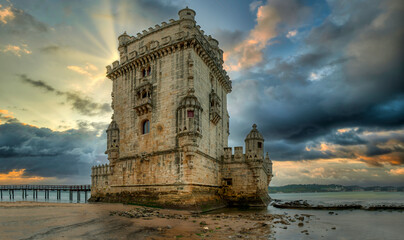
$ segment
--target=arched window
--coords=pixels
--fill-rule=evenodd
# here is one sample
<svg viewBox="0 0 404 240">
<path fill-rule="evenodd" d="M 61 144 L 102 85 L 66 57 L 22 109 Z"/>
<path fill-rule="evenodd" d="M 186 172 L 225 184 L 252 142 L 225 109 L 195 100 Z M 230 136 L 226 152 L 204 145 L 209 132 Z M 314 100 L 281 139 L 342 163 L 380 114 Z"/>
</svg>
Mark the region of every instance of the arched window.
<svg viewBox="0 0 404 240">
<path fill-rule="evenodd" d="M 150 132 L 150 124 L 149 120 L 145 120 L 143 123 L 142 128 L 142 134 L 146 134 Z"/>
</svg>

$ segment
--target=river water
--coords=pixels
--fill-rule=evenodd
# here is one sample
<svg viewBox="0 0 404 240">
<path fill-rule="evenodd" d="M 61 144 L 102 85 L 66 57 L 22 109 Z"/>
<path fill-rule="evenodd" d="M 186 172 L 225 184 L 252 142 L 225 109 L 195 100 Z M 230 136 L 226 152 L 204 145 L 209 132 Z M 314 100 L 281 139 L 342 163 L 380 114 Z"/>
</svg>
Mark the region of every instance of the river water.
<svg viewBox="0 0 404 240">
<path fill-rule="evenodd" d="M 279 209 L 269 206 L 267 212 L 275 214 L 286 214 L 290 215 L 299 214 L 311 214 L 309 223 L 301 227 L 291 224 L 287 230 L 283 229 L 279 229 L 274 235 L 275 239 L 338 239 L 342 240 L 349 239 L 372 239 L 376 240 L 387 239 L 395 240 L 404 239 L 404 211 L 376 211 L 354 210 L 340 210 L 336 211 L 320 210 L 305 210 Z M 320 205 L 359 204 L 363 206 L 380 205 L 404 205 L 404 192 L 338 192 L 316 193 L 284 193 L 270 194 L 271 198 L 285 201 L 304 200 L 313 205 Z M 309 235 L 300 233 L 304 230 L 308 230 Z"/>
</svg>

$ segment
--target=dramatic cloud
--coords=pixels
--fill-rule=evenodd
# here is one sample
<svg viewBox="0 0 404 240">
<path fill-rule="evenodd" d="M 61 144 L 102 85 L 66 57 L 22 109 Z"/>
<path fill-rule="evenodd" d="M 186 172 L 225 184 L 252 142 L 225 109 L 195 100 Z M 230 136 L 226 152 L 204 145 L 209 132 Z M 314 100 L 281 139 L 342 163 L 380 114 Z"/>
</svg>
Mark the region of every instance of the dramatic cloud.
<svg viewBox="0 0 404 240">
<path fill-rule="evenodd" d="M 270 186 L 275 186 L 300 183 L 301 184 L 334 184 L 337 182 L 343 185 L 359 185 L 363 186 L 388 185 L 401 186 L 403 178 L 403 168 L 392 166 L 387 167 L 387 170 L 381 172 L 379 168 L 370 167 L 359 161 L 342 159 L 303 161 L 278 161 L 273 163 L 274 169 L 278 169 L 274 172 L 274 176 Z"/>
<path fill-rule="evenodd" d="M 77 111 L 83 115 L 91 116 L 98 115 L 103 115 L 107 114 L 111 112 L 110 104 L 106 103 L 101 104 L 93 101 L 92 99 L 86 96 L 79 92 L 64 91 L 60 91 L 51 86 L 45 82 L 41 80 L 34 80 L 29 78 L 25 75 L 20 75 L 21 80 L 26 83 L 28 83 L 33 86 L 39 88 L 46 90 L 48 92 L 52 92 L 56 94 L 65 96 L 67 102 L 71 104 L 72 108 Z"/>
<path fill-rule="evenodd" d="M 404 42 L 404 29 L 400 26 L 403 18 L 396 0 L 358 6 L 354 4 L 344 10 L 334 9 L 321 25 L 313 28 L 306 35 L 304 48 L 291 56 L 268 58 L 260 71 L 246 71 L 234 81 L 234 89 L 229 101 L 232 119 L 231 126 L 232 139 L 243 139 L 251 123 L 255 121 L 266 139 L 267 149 L 274 160 L 292 160 L 333 158 L 340 157 L 360 160 L 375 166 L 382 166 L 386 164 L 403 164 L 402 149 L 397 147 L 403 145 L 403 139 L 394 135 L 394 131 L 402 129 L 404 121 L 404 85 L 402 81 L 404 76 L 401 64 L 403 60 L 402 42 Z M 372 140 L 358 131 L 368 131 L 377 136 L 378 132 L 391 129 L 386 140 L 380 136 Z M 346 128 L 355 129 L 357 126 L 360 130 L 341 133 L 336 130 Z M 334 147 L 333 149 L 321 150 L 321 145 Z M 310 145 L 317 146 L 309 151 L 305 148 Z M 344 12 L 344 21 L 342 21 L 341 12 Z M 277 46 L 271 45 L 269 52 Z M 387 140 L 396 139 L 396 143 Z"/>
<path fill-rule="evenodd" d="M 11 6 L 5 7 L 3 7 L 0 3 L 0 22 L 4 24 L 7 24 L 7 21 L 9 21 L 15 18 L 15 16 L 11 9 Z"/>
<path fill-rule="evenodd" d="M 275 1 L 268 1 L 266 5 L 260 6 L 258 8 L 256 21 L 257 23 L 253 30 L 251 30 L 247 38 L 237 45 L 233 50 L 225 52 L 224 58 L 226 62 L 225 65 L 227 70 L 232 71 L 237 71 L 246 68 L 252 67 L 262 62 L 264 58 L 263 50 L 270 44 L 270 40 L 278 35 L 278 32 L 282 32 L 282 28 L 281 23 L 287 26 L 294 26 L 303 19 L 307 18 L 311 10 L 297 1 L 289 1 L 287 2 L 279 0 Z M 262 3 L 253 2 L 250 6 L 252 10 Z"/>
<path fill-rule="evenodd" d="M 43 33 L 48 31 L 49 27 L 44 23 L 39 21 L 30 14 L 20 9 L 15 8 L 11 5 L 7 7 L 0 5 L 0 24 L 4 24 L 3 25 L 2 29 L 6 30 L 6 32 L 13 34 L 27 34 L 31 32 L 36 32 Z"/>
<path fill-rule="evenodd" d="M 0 173 L 0 184 L 33 184 L 48 183 L 57 180 L 54 178 L 48 178 L 37 176 L 27 176 L 25 173 L 25 169 L 21 169 L 19 170 L 15 169 L 7 173 Z"/>
<path fill-rule="evenodd" d="M 79 128 L 66 130 L 61 132 L 52 130 L 45 128 L 39 128 L 18 123 L 6 124 L 0 125 L 0 173 L 9 174 L 15 169 L 19 170 L 24 169 L 24 175 L 29 176 L 35 176 L 48 178 L 53 177 L 62 179 L 65 178 L 79 178 L 78 180 L 89 182 L 91 166 L 105 162 L 106 158 L 104 152 L 106 148 L 106 139 L 105 130 L 108 125 L 97 123 L 84 123 L 79 123 Z"/>
</svg>

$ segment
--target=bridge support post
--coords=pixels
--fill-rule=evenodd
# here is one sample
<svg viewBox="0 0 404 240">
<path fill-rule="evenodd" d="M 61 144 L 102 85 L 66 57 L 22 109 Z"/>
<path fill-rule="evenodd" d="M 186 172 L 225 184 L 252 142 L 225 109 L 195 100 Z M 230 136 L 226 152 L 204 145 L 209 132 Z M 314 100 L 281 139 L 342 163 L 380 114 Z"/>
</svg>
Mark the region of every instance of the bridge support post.
<svg viewBox="0 0 404 240">
<path fill-rule="evenodd" d="M 73 199 L 73 194 L 71 189 L 69 192 L 69 200 L 72 201 Z"/>
<path fill-rule="evenodd" d="M 3 194 L 1 189 L 0 191 L 1 199 L 3 199 Z"/>
<path fill-rule="evenodd" d="M 77 191 L 77 201 L 80 202 L 80 191 Z"/>
<path fill-rule="evenodd" d="M 85 192 L 85 201 L 86 203 L 88 199 L 87 196 L 87 189 Z"/>
</svg>

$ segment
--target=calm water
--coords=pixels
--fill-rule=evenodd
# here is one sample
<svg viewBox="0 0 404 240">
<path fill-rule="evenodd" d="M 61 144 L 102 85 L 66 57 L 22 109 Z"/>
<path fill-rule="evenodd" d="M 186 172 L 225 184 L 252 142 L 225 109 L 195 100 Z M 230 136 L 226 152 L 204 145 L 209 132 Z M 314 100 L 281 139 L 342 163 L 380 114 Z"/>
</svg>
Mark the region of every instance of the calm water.
<svg viewBox="0 0 404 240">
<path fill-rule="evenodd" d="M 299 214 L 309 214 L 313 215 L 308 223 L 301 227 L 291 224 L 287 230 L 281 229 L 282 226 L 276 227 L 274 237 L 276 239 L 334 239 L 338 240 L 353 239 L 371 239 L 378 240 L 382 239 L 395 240 L 404 239 L 404 211 L 375 211 L 353 210 L 343 210 L 331 211 L 335 214 L 330 214 L 329 210 L 305 210 L 279 209 L 269 206 L 267 212 L 275 214 L 286 214 L 290 215 Z M 271 198 L 285 201 L 302 200 L 306 200 L 311 204 L 333 205 L 354 203 L 365 206 L 382 204 L 391 205 L 404 205 L 404 192 L 332 192 L 330 193 L 284 193 L 270 194 Z M 309 235 L 301 234 L 302 230 L 308 230 Z"/>
<path fill-rule="evenodd" d="M 272 235 L 269 239 L 275 239 L 279 240 L 288 239 L 310 239 L 355 240 L 359 239 L 364 240 L 404 240 L 404 211 L 376 211 L 354 210 L 310 210 L 280 209 L 270 206 L 265 210 L 257 210 L 261 213 L 280 214 L 292 216 L 296 214 L 308 214 L 312 216 L 305 220 L 303 226 L 298 227 L 298 221 L 289 223 L 291 225 L 278 224 L 273 224 Z M 404 205 L 404 192 L 332 192 L 330 193 L 284 193 L 270 194 L 272 199 L 279 199 L 284 201 L 305 200 L 312 204 L 317 204 L 330 205 L 356 203 L 366 206 L 371 205 L 385 204 L 392 205 Z M 253 213 L 257 211 L 251 210 L 227 209 L 220 209 L 212 213 L 224 213 L 237 215 L 241 212 L 249 213 Z M 308 232 L 307 236 L 304 231 Z"/>
<path fill-rule="evenodd" d="M 45 199 L 45 191 L 38 191 L 38 199 L 34 199 L 32 190 L 28 190 L 26 198 L 23 198 L 22 193 L 22 191 L 18 190 L 14 190 L 14 199 L 10 198 L 8 190 L 3 190 L 3 195 L 1 199 L 0 197 L 0 201 L 6 202 L 25 201 L 49 202 L 51 202 L 58 203 L 56 202 L 65 203 L 85 203 L 90 197 L 90 192 L 87 192 L 87 199 L 85 199 L 85 194 L 83 191 L 79 192 L 80 196 L 80 200 L 78 200 L 77 196 L 78 192 L 73 192 L 73 201 L 69 201 L 69 191 L 62 191 L 61 194 L 61 198 L 59 201 L 57 198 L 57 191 L 50 191 L 49 194 L 49 199 Z"/>
<path fill-rule="evenodd" d="M 363 206 L 376 205 L 386 204 L 387 205 L 404 205 L 404 192 L 380 192 L 364 191 L 362 192 L 333 192 L 311 193 L 282 193 L 270 194 L 271 198 L 285 201 L 302 200 L 307 200 L 308 203 L 313 204 L 331 205 L 342 204 L 347 204 L 352 203 L 359 204 Z"/>
</svg>

